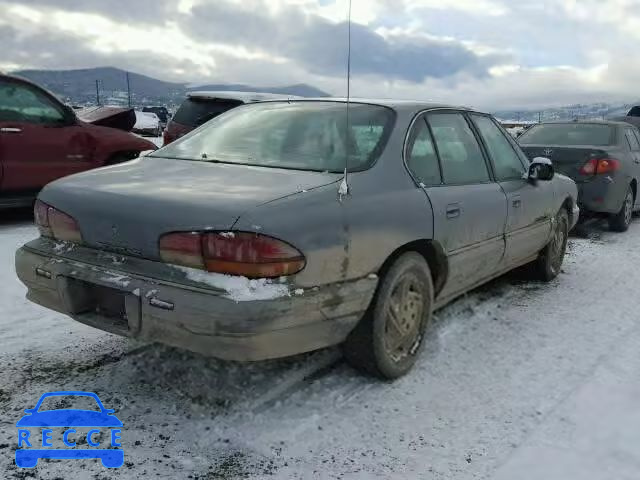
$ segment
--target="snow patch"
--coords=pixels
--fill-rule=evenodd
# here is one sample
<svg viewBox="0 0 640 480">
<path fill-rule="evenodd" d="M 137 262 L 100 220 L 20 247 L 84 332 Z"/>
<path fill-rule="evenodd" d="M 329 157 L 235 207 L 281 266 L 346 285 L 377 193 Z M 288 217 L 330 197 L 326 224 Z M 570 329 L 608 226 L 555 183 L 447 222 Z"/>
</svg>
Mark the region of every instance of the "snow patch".
<svg viewBox="0 0 640 480">
<path fill-rule="evenodd" d="M 136 288 L 132 293 L 134 296 L 139 297 L 140 297 L 141 293 L 140 289 L 138 288 Z"/>
<path fill-rule="evenodd" d="M 231 239 L 235 238 L 235 233 L 233 232 L 223 232 L 219 234 L 219 235 L 225 238 Z"/>
<path fill-rule="evenodd" d="M 111 272 L 107 272 L 109 276 L 105 276 L 101 278 L 101 280 L 118 286 L 122 288 L 126 288 L 130 283 L 131 278 L 125 275 Z"/>
<path fill-rule="evenodd" d="M 273 283 L 270 279 L 249 279 L 245 277 L 212 273 L 186 267 L 174 267 L 185 273 L 187 278 L 193 281 L 211 286 L 226 291 L 224 297 L 237 302 L 265 300 L 271 300 L 291 296 L 289 289 L 286 285 Z"/>
<path fill-rule="evenodd" d="M 304 294 L 304 289 L 296 289 L 294 292 L 294 293 L 296 296 L 300 296 Z"/>
<path fill-rule="evenodd" d="M 150 290 L 145 296 L 145 298 L 149 298 L 157 294 L 158 292 L 158 290 L 153 289 L 155 290 Z"/>
<path fill-rule="evenodd" d="M 345 175 L 340 184 L 338 192 L 341 200 L 343 196 L 344 196 L 348 195 L 349 191 L 349 187 L 347 181 L 346 175 Z"/>
<path fill-rule="evenodd" d="M 71 251 L 75 248 L 76 244 L 72 242 L 64 241 L 59 241 L 61 242 L 56 242 L 53 248 L 54 252 L 59 254 L 62 253 L 66 253 Z"/>
</svg>

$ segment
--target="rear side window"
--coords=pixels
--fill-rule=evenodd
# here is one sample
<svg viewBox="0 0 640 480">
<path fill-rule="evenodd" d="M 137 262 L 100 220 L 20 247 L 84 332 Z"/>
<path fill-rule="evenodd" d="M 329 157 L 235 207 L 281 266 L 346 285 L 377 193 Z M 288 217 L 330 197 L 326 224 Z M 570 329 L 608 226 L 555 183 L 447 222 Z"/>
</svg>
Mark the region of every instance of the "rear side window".
<svg viewBox="0 0 640 480">
<path fill-rule="evenodd" d="M 501 180 L 520 179 L 525 171 L 524 167 L 519 157 L 510 142 L 503 133 L 489 117 L 474 115 L 472 117 L 486 145 L 494 165 L 496 180 Z"/>
<path fill-rule="evenodd" d="M 443 179 L 445 184 L 460 184 L 483 183 L 489 181 L 489 172 L 481 149 L 476 138 L 463 115 L 456 113 L 439 113 L 432 114 L 427 117 L 441 159 Z"/>
<path fill-rule="evenodd" d="M 519 143 L 523 145 L 533 145 L 538 144 L 547 145 L 570 146 L 580 146 L 584 145 L 595 146 L 607 146 L 612 145 L 615 141 L 615 131 L 613 127 L 609 125 L 603 124 L 569 123 L 571 124 L 543 124 L 532 127 L 519 137 Z"/>
<path fill-rule="evenodd" d="M 629 129 L 625 129 L 625 135 L 632 151 L 640 151 L 640 144 L 633 130 Z"/>
<path fill-rule="evenodd" d="M 180 106 L 173 119 L 176 123 L 191 127 L 197 127 L 227 111 L 243 104 L 243 102 L 236 100 L 222 100 L 191 98 L 187 98 Z"/>
<path fill-rule="evenodd" d="M 415 124 L 412 132 L 410 136 L 407 151 L 407 166 L 418 182 L 428 186 L 441 185 L 441 177 L 439 164 L 433 141 L 427 125 L 424 118 L 420 118 Z"/>
<path fill-rule="evenodd" d="M 0 82 L 0 121 L 11 121 L 35 124 L 55 124 L 63 122 L 65 118 L 64 114 L 58 105 L 46 95 L 35 89 L 29 88 L 28 86 L 11 82 Z"/>
</svg>

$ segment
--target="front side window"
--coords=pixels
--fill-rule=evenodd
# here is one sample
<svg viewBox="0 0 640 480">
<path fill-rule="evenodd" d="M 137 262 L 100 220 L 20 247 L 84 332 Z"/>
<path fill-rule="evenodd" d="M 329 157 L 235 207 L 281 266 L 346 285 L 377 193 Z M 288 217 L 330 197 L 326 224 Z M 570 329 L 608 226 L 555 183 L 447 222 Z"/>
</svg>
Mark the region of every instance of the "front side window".
<svg viewBox="0 0 640 480">
<path fill-rule="evenodd" d="M 349 123 L 347 127 L 347 105 L 342 102 L 266 102 L 239 107 L 215 119 L 194 133 L 152 154 L 154 156 L 186 160 L 219 162 L 316 171 L 343 172 L 347 165 L 351 172 L 365 169 L 373 164 L 382 153 L 393 128 L 395 117 L 394 111 L 384 106 L 352 103 L 349 109 Z"/>
<path fill-rule="evenodd" d="M 509 141 L 498 127 L 489 117 L 477 115 L 472 115 L 473 120 L 484 141 L 494 166 L 496 179 L 499 180 L 520 179 L 525 171 L 519 157 Z"/>
<path fill-rule="evenodd" d="M 427 125 L 424 118 L 419 118 L 416 122 L 409 138 L 409 142 L 407 152 L 407 166 L 418 182 L 430 186 L 441 184 L 441 177 L 439 164 L 433 141 Z"/>
<path fill-rule="evenodd" d="M 452 185 L 459 184 L 483 183 L 489 181 L 490 177 L 482 151 L 475 136 L 463 115 L 458 113 L 438 113 L 428 115 L 428 120 L 440 157 L 444 183 Z"/>
<path fill-rule="evenodd" d="M 8 121 L 37 124 L 56 124 L 64 122 L 65 118 L 63 113 L 59 107 L 52 100 L 42 93 L 36 90 L 23 85 L 10 82 L 0 82 L 0 121 Z"/>
</svg>

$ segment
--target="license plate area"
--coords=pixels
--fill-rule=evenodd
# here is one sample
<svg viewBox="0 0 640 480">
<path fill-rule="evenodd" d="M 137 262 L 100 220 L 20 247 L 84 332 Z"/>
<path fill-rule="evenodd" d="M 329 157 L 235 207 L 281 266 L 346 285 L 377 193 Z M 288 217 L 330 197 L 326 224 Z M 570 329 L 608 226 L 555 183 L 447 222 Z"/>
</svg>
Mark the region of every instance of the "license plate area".
<svg viewBox="0 0 640 480">
<path fill-rule="evenodd" d="M 67 277 L 58 277 L 59 291 L 67 310 L 71 316 L 82 322 L 107 331 L 125 335 L 130 335 L 138 331 L 140 320 L 140 299 L 126 291 L 89 282 L 80 279 Z"/>
</svg>

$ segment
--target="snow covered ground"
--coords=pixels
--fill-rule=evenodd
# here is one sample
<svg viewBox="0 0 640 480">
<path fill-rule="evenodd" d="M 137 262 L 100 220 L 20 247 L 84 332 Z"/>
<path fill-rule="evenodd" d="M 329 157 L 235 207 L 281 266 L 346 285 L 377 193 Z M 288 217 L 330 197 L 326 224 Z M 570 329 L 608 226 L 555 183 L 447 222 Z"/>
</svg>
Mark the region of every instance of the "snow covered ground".
<svg viewBox="0 0 640 480">
<path fill-rule="evenodd" d="M 11 215 L 0 223 L 0 478 L 180 478 L 213 479 L 253 478 L 296 479 L 533 479 L 637 479 L 640 462 L 640 336 L 638 288 L 640 281 L 640 220 L 625 234 L 613 234 L 595 225 L 587 238 L 573 238 L 562 276 L 551 284 L 528 283 L 512 275 L 497 280 L 439 312 L 425 352 L 413 373 L 391 385 L 362 377 L 346 366 L 335 349 L 284 360 L 245 365 L 211 359 L 162 346 L 142 344 L 95 330 L 28 303 L 13 270 L 14 249 L 37 234 L 26 215 Z M 35 470 L 18 470 L 12 460 L 17 443 L 16 420 L 45 392 L 55 390 L 95 391 L 123 422 L 124 467 L 117 471 L 104 469 L 98 461 L 41 461 Z"/>
</svg>

